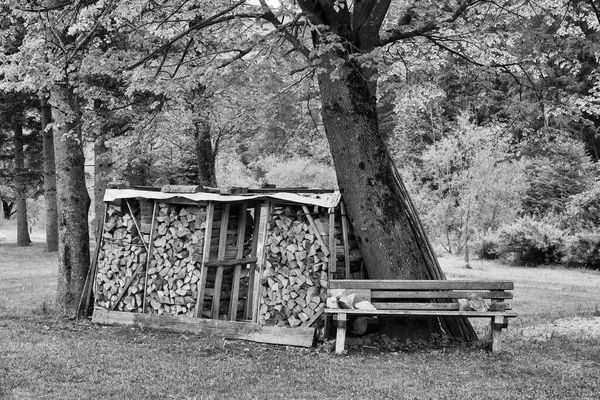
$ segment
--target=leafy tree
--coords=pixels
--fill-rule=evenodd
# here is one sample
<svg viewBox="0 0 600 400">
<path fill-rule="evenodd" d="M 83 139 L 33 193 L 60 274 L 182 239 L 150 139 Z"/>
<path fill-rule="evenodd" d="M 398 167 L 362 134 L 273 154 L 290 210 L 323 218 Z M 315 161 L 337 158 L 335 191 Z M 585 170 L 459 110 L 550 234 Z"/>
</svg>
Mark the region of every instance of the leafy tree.
<svg viewBox="0 0 600 400">
<path fill-rule="evenodd" d="M 544 215 L 548 213 L 562 213 L 570 197 L 586 191 L 593 181 L 595 172 L 590 157 L 586 153 L 584 143 L 572 139 L 564 132 L 549 129 L 541 131 L 538 135 L 530 137 L 522 144 L 521 151 L 529 183 L 529 187 L 524 198 L 524 211 L 531 215 Z"/>
<path fill-rule="evenodd" d="M 448 252 L 465 253 L 467 260 L 469 242 L 476 233 L 494 231 L 503 223 L 515 220 L 521 210 L 521 199 L 528 185 L 521 165 L 511 152 L 510 142 L 501 126 L 478 127 L 472 123 L 464 116 L 459 119 L 451 132 L 428 147 L 424 152 L 421 159 L 422 166 L 419 173 L 420 183 L 413 184 L 420 192 L 416 198 L 427 199 L 420 207 L 430 232 L 434 233 Z"/>
</svg>

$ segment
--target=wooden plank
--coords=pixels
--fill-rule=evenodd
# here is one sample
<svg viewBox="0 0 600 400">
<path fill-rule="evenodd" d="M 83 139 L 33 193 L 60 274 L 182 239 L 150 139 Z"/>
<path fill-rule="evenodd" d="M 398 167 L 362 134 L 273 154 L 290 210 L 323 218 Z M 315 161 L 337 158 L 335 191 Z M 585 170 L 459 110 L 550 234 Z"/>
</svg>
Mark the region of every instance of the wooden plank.
<svg viewBox="0 0 600 400">
<path fill-rule="evenodd" d="M 317 194 L 322 193 L 334 193 L 336 189 L 319 189 L 313 188 L 299 187 L 297 188 L 248 188 L 248 193 L 275 193 L 279 192 L 284 193 L 313 193 Z"/>
<path fill-rule="evenodd" d="M 265 245 L 267 237 L 268 226 L 272 216 L 272 203 L 269 199 L 265 201 L 264 208 L 261 212 L 261 216 L 259 224 L 259 233 L 257 237 L 258 244 L 257 247 L 257 251 L 258 263 L 257 261 L 258 271 L 257 276 L 255 280 L 253 289 L 254 289 L 253 297 L 254 299 L 252 315 L 252 322 L 258 322 L 260 301 L 260 283 L 264 269 L 265 251 Z"/>
<path fill-rule="evenodd" d="M 302 206 L 301 206 L 309 222 L 312 231 L 320 245 L 322 250 L 325 255 L 329 255 L 330 253 L 328 247 L 323 240 L 321 235 L 313 219 L 307 206 L 303 204 Z"/>
<path fill-rule="evenodd" d="M 177 333 L 199 335 L 213 335 L 223 337 L 227 339 L 238 339 L 264 343 L 305 347 L 312 347 L 314 343 L 315 328 L 298 327 L 290 328 L 264 325 L 246 322 L 216 320 L 164 315 L 157 315 L 109 311 L 97 307 L 94 311 L 92 322 L 99 324 L 142 328 Z"/>
<path fill-rule="evenodd" d="M 254 290 L 254 286 L 256 278 L 256 264 L 252 264 L 249 267 L 248 292 L 243 317 L 245 320 L 252 319 L 253 313 Z M 257 254 L 259 230 L 260 226 L 261 212 L 262 205 L 258 202 L 254 208 L 254 226 L 252 240 L 252 245 L 251 258 L 256 258 L 255 263 L 258 262 Z"/>
<path fill-rule="evenodd" d="M 471 293 L 485 299 L 512 299 L 514 295 L 510 292 L 498 291 L 497 292 L 471 291 L 382 291 L 372 290 L 371 295 L 372 299 L 442 299 L 466 299 Z M 362 291 L 364 289 L 347 289 L 347 293 L 350 293 Z"/>
<path fill-rule="evenodd" d="M 239 264 L 234 267 L 234 271 L 230 301 L 229 320 L 235 321 L 237 317 L 237 310 L 239 294 L 241 270 L 241 265 Z M 243 202 L 239 207 L 237 238 L 237 259 L 241 259 L 243 255 L 245 238 L 246 224 L 247 203 Z"/>
<path fill-rule="evenodd" d="M 514 283 L 509 281 L 478 281 L 456 280 L 334 280 L 330 282 L 330 288 L 357 289 L 372 289 L 395 290 L 514 290 Z"/>
<path fill-rule="evenodd" d="M 239 258 L 227 260 L 217 261 L 213 261 L 205 263 L 205 267 L 227 267 L 239 265 L 254 264 L 258 261 L 257 257 L 249 257 L 247 258 Z"/>
<path fill-rule="evenodd" d="M 479 317 L 486 317 L 491 318 L 496 316 L 500 316 L 509 318 L 513 318 L 517 317 L 517 314 L 512 312 L 501 312 L 489 311 L 485 312 L 473 311 L 460 311 L 438 310 L 382 310 L 368 311 L 352 309 L 326 309 L 325 314 L 334 314 L 345 313 L 351 315 L 387 315 L 410 316 L 444 316 Z"/>
<path fill-rule="evenodd" d="M 227 234 L 230 210 L 231 205 L 228 203 L 223 204 L 223 214 L 221 219 L 219 243 L 218 248 L 218 260 L 221 261 L 224 259 L 226 250 Z M 219 318 L 220 307 L 221 289 L 223 277 L 223 266 L 218 266 L 216 272 L 214 286 L 214 292 L 213 296 L 211 317 L 215 320 Z"/>
<path fill-rule="evenodd" d="M 337 271 L 337 257 L 336 253 L 333 249 L 336 249 L 336 241 L 334 232 L 335 230 L 335 209 L 330 207 L 329 212 L 329 249 L 332 249 L 332 253 L 331 253 L 329 257 L 328 274 L 328 280 L 334 279 Z M 345 277 L 347 280 L 348 276 Z"/>
<path fill-rule="evenodd" d="M 144 290 L 143 297 L 143 313 L 146 313 L 147 305 L 147 300 L 146 302 L 148 287 L 148 272 L 152 256 L 154 233 L 156 226 L 156 219 L 158 212 L 158 203 L 154 201 L 153 208 L 153 212 L 152 217 L 151 228 L 149 234 L 149 241 L 147 249 L 148 250 L 147 254 L 145 270 Z M 143 236 L 140 230 L 138 229 L 142 241 L 143 243 Z"/>
<path fill-rule="evenodd" d="M 166 193 L 180 193 L 184 194 L 189 193 L 191 194 L 205 191 L 203 186 L 195 185 L 166 185 L 161 188 L 161 192 Z"/>
<path fill-rule="evenodd" d="M 350 271 L 349 239 L 348 237 L 349 233 L 348 224 L 345 206 L 343 202 L 340 202 L 341 216 L 342 226 L 343 242 L 344 252 L 345 274 L 346 272 L 345 278 L 349 280 L 351 276 Z"/>
<path fill-rule="evenodd" d="M 457 311 L 460 309 L 460 305 L 457 303 L 394 303 L 376 302 L 372 302 L 374 307 L 379 310 L 453 310 Z"/>
<path fill-rule="evenodd" d="M 337 355 L 343 353 L 345 345 L 346 330 L 347 322 L 347 317 L 346 313 L 339 313 L 337 316 L 337 325 L 336 340 L 336 344 L 335 351 Z"/>
<path fill-rule="evenodd" d="M 129 199 L 125 199 L 125 201 L 134 224 L 140 237 L 140 239 L 147 253 L 149 253 L 149 250 L 148 245 L 144 240 L 142 232 L 138 224 L 136 219 L 132 208 L 130 204 Z"/>
<path fill-rule="evenodd" d="M 314 311 L 315 311 L 315 313 L 312 318 L 302 323 L 301 326 L 306 327 L 310 327 L 324 312 L 325 308 L 325 304 L 321 303 Z"/>
<path fill-rule="evenodd" d="M 129 279 L 125 284 L 120 294 L 110 308 L 113 311 L 120 302 L 125 295 L 128 289 L 132 283 L 136 276 L 136 275 L 142 271 L 142 267 L 146 266 L 142 264 L 139 264 L 135 270 L 133 271 L 132 275 Z"/>
<path fill-rule="evenodd" d="M 195 313 L 195 318 L 201 318 L 204 301 L 204 297 L 206 290 L 207 268 L 205 265 L 209 258 L 211 237 L 212 233 L 212 228 L 215 211 L 215 207 L 214 202 L 209 202 L 207 208 L 204 244 L 201 268 L 201 275 L 197 285 L 198 289 L 198 294 Z"/>
<path fill-rule="evenodd" d="M 188 205 L 195 206 L 205 206 L 209 203 L 206 201 L 195 201 L 184 198 L 178 197 L 174 197 L 172 198 L 167 199 L 163 200 L 160 200 L 160 202 L 167 202 L 170 204 Z"/>
<path fill-rule="evenodd" d="M 348 237 L 349 232 L 348 227 L 348 217 L 346 213 L 346 207 L 343 201 L 340 202 L 340 207 L 342 222 L 342 234 L 344 241 L 344 267 L 346 271 L 346 279 L 350 279 L 350 245 Z"/>
<path fill-rule="evenodd" d="M 89 305 L 93 290 L 94 284 L 96 280 L 96 273 L 98 257 L 103 241 L 103 233 L 107 210 L 107 203 L 104 203 L 104 214 L 100 225 L 97 230 L 96 243 L 90 266 L 88 272 L 78 307 L 77 312 L 77 317 L 79 317 L 83 310 L 84 312 L 83 316 L 87 317 L 88 315 Z"/>
</svg>

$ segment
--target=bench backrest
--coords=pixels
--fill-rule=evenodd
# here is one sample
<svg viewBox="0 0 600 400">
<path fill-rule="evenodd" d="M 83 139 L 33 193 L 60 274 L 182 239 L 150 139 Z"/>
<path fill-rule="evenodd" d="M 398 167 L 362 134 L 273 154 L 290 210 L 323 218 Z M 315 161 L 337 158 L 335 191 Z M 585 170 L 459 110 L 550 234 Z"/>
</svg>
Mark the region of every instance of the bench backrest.
<svg viewBox="0 0 600 400">
<path fill-rule="evenodd" d="M 434 309 L 459 310 L 459 305 L 455 300 L 467 299 L 473 296 L 498 302 L 513 298 L 513 293 L 508 291 L 514 289 L 514 283 L 506 281 L 492 281 L 438 280 L 429 281 L 421 280 L 330 280 L 328 289 L 344 289 L 347 294 L 356 294 L 355 302 L 366 300 L 370 302 L 378 309 Z"/>
</svg>

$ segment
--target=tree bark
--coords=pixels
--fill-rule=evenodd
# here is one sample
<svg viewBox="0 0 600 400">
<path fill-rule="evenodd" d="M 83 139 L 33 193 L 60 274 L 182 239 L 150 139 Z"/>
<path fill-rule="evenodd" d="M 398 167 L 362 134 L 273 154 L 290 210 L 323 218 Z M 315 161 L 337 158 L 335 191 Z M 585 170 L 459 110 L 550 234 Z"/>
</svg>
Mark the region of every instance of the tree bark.
<svg viewBox="0 0 600 400">
<path fill-rule="evenodd" d="M 48 95 L 41 95 L 41 118 L 43 145 L 44 190 L 46 219 L 45 223 L 46 235 L 46 251 L 53 252 L 58 250 L 58 222 L 56 184 L 56 170 L 54 148 L 53 130 L 47 126 L 52 122 L 52 112 L 50 104 L 48 102 Z"/>
<path fill-rule="evenodd" d="M 323 120 L 335 167 L 340 191 L 344 197 L 348 213 L 363 255 L 370 279 L 432 279 L 427 270 L 422 248 L 412 229 L 408 211 L 403 206 L 402 194 L 394 178 L 394 166 L 379 131 L 375 96 L 371 94 L 372 88 L 363 77 L 359 66 L 347 61 L 333 80 L 330 73 L 319 74 L 319 86 L 321 95 Z M 439 331 L 437 320 L 428 318 L 412 318 L 401 321 L 383 319 L 382 332 L 391 336 L 412 339 L 421 339 Z M 331 58 L 323 59 L 321 65 L 330 65 Z"/>
<path fill-rule="evenodd" d="M 106 145 L 106 136 L 108 132 L 103 131 L 101 135 L 96 138 L 94 145 L 94 210 L 95 218 L 94 235 L 98 230 L 104 217 L 104 203 L 103 198 L 110 179 L 109 175 L 111 163 L 111 156 L 109 148 Z"/>
<path fill-rule="evenodd" d="M 53 88 L 51 93 L 55 119 L 54 142 L 56 160 L 59 240 L 59 271 L 57 293 L 57 304 L 65 316 L 76 317 L 78 305 L 89 267 L 90 258 L 89 249 L 88 214 L 90 199 L 86 188 L 84 170 L 84 157 L 82 135 L 80 126 L 81 118 L 78 98 L 69 85 L 57 83 Z"/>
<path fill-rule="evenodd" d="M 23 141 L 23 124 L 21 116 L 14 116 L 13 125 L 14 156 L 15 166 L 15 200 L 17 211 L 17 246 L 29 246 L 31 242 L 29 234 L 29 230 L 27 216 L 27 187 L 28 183 L 26 180 Z"/>
<path fill-rule="evenodd" d="M 376 94 L 377 90 L 377 68 L 374 62 L 361 64 L 357 61 L 379 46 L 379 32 L 390 5 L 391 0 L 356 0 L 352 13 L 345 2 L 338 3 L 331 0 L 298 0 L 298 4 L 314 25 L 326 25 L 334 35 L 314 33 L 313 42 L 318 49 L 320 71 L 318 78 L 322 108 L 323 121 L 335 166 L 339 187 L 347 205 L 347 210 L 355 231 L 370 279 L 445 279 L 423 231 L 409 196 L 390 156 L 379 130 Z M 441 329 L 436 318 L 381 318 L 382 333 L 401 338 L 424 339 Z M 441 321 L 451 334 L 471 340 L 475 333 L 467 321 Z"/>
<path fill-rule="evenodd" d="M 199 184 L 205 186 L 214 187 L 216 186 L 215 163 L 215 156 L 212 144 L 209 123 L 205 120 L 198 116 L 194 116 L 194 128 L 195 150 L 198 166 L 198 176 Z"/>
</svg>

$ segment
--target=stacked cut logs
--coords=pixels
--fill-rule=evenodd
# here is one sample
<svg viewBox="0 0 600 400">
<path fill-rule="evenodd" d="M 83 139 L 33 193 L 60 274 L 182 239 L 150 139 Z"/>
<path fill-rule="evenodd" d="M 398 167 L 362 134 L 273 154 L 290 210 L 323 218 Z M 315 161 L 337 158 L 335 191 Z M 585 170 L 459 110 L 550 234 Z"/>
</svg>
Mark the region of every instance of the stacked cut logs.
<svg viewBox="0 0 600 400">
<path fill-rule="evenodd" d="M 198 286 L 201 275 L 201 266 L 206 230 L 206 207 L 184 206 L 161 203 L 158 208 L 157 225 L 153 242 L 153 249 L 148 271 L 147 308 L 149 313 L 194 316 L 198 293 Z M 237 225 L 237 216 L 233 214 L 229 216 L 226 255 L 224 259 L 232 259 L 236 257 Z M 203 316 L 210 317 L 216 272 L 214 268 L 208 269 L 204 306 L 202 312 Z M 233 279 L 233 268 L 224 270 L 221 288 L 222 289 L 220 311 L 228 311 L 228 301 Z M 216 260 L 218 251 L 221 211 L 215 211 L 211 236 L 211 248 L 209 260 Z M 241 283 L 241 296 L 247 293 L 247 280 Z M 240 313 L 244 310 L 237 307 Z"/>
<path fill-rule="evenodd" d="M 110 204 L 107 209 L 107 214 L 103 234 L 103 245 L 98 256 L 98 263 L 96 304 L 107 309 L 114 308 L 116 300 L 121 299 L 115 308 L 122 311 L 141 312 L 144 287 L 144 278 L 140 273 L 145 267 L 147 256 L 146 250 L 137 231 L 136 226 L 131 215 L 122 211 L 121 206 Z M 127 292 L 123 294 L 124 287 Z"/>
<path fill-rule="evenodd" d="M 326 238 L 322 236 L 322 242 L 318 241 L 318 236 L 300 207 L 288 206 L 274 209 L 265 244 L 265 266 L 261 281 L 260 319 L 262 323 L 284 326 L 297 326 L 308 321 L 325 306 L 329 259 L 323 248 L 326 244 Z M 329 220 L 326 211 L 319 213 L 316 207 L 316 211 L 313 216 L 317 225 Z"/>
</svg>

